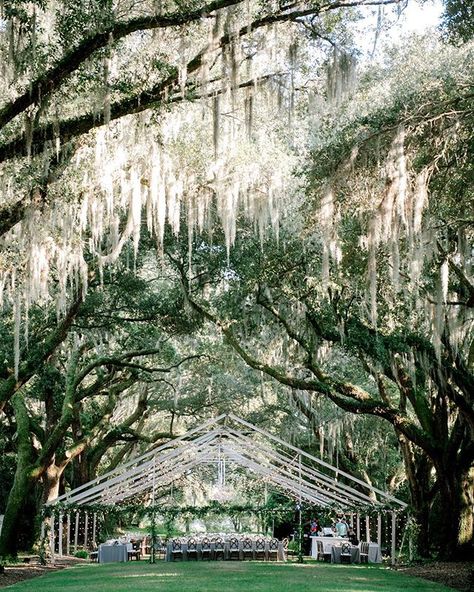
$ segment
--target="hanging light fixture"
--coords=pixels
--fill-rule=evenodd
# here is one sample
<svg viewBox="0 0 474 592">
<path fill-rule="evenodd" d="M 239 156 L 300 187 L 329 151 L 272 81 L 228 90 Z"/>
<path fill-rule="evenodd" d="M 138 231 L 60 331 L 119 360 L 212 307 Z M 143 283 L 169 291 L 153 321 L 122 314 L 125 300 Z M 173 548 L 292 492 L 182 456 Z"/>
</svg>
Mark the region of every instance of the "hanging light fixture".
<svg viewBox="0 0 474 592">
<path fill-rule="evenodd" d="M 226 463 L 224 458 L 221 453 L 221 444 L 219 443 L 217 466 L 217 477 L 216 482 L 212 489 L 211 488 L 210 499 L 213 500 L 223 502 L 231 500 L 234 496 L 234 492 L 226 486 Z"/>
</svg>

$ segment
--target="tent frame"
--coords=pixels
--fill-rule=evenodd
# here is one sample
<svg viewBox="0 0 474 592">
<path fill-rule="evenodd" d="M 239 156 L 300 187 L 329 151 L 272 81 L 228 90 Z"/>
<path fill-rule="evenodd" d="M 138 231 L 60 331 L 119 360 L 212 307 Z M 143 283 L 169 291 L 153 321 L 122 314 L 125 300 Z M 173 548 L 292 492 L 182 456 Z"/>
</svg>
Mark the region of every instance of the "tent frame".
<svg viewBox="0 0 474 592">
<path fill-rule="evenodd" d="M 286 493 L 297 500 L 301 518 L 301 507 L 303 503 L 323 507 L 330 507 L 336 504 L 342 509 L 356 505 L 365 505 L 372 508 L 379 502 L 392 506 L 392 531 L 391 552 L 392 564 L 395 560 L 396 511 L 404 511 L 407 506 L 404 502 L 389 494 L 308 453 L 231 413 L 227 413 L 211 419 L 180 436 L 135 458 L 83 485 L 60 496 L 46 505 L 60 507 L 60 516 L 68 517 L 65 530 L 61 517 L 58 525 L 59 535 L 58 553 L 63 554 L 63 534 L 66 530 L 66 547 L 69 552 L 71 537 L 70 509 L 74 508 L 76 515 L 74 538 L 74 548 L 78 547 L 78 512 L 84 507 L 84 546 L 87 546 L 89 517 L 86 506 L 97 504 L 114 506 L 149 491 L 153 501 L 158 490 L 171 486 L 174 481 L 199 465 L 227 461 L 243 467 Z M 56 525 L 53 513 L 50 530 L 52 552 L 54 556 Z M 377 540 L 381 541 L 381 516 L 377 516 Z M 96 541 L 96 517 L 94 513 L 92 542 Z M 357 534 L 360 534 L 360 517 L 357 513 Z M 366 516 L 367 538 L 370 533 Z M 339 477 L 344 477 L 345 482 L 340 482 Z"/>
</svg>

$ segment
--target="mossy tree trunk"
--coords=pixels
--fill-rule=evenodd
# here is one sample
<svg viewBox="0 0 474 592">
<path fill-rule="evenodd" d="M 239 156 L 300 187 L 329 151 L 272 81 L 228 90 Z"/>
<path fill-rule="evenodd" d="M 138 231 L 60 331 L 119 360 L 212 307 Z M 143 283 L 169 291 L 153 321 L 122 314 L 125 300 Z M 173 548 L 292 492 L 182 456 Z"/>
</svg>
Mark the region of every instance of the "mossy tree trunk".
<svg viewBox="0 0 474 592">
<path fill-rule="evenodd" d="M 11 400 L 17 425 L 17 439 L 18 443 L 17 454 L 17 465 L 13 485 L 8 498 L 0 539 L 0 557 L 15 556 L 17 552 L 19 519 L 24 509 L 32 487 L 35 481 L 32 477 L 32 471 L 34 459 L 33 450 L 30 435 L 30 421 L 27 409 L 22 397 L 21 393 L 17 393 Z"/>
</svg>

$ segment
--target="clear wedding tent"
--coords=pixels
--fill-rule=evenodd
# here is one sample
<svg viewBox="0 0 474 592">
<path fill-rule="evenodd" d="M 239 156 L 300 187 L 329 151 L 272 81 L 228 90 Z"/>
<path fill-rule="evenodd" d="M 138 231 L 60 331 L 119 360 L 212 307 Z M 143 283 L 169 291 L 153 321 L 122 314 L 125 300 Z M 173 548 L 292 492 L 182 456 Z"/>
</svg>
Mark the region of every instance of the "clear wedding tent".
<svg viewBox="0 0 474 592">
<path fill-rule="evenodd" d="M 371 539 L 381 544 L 382 534 L 382 513 L 386 524 L 390 523 L 390 558 L 394 561 L 396 550 L 396 517 L 404 512 L 406 504 L 393 496 L 290 444 L 270 433 L 232 414 L 223 414 L 205 422 L 184 434 L 124 464 L 84 485 L 65 493 L 49 504 L 50 517 L 49 542 L 53 554 L 69 554 L 80 546 L 86 548 L 96 540 L 96 509 L 117 507 L 146 494 L 147 503 L 154 506 L 161 497 L 160 492 L 170 488 L 176 480 L 185 476 L 203 464 L 217 466 L 217 479 L 214 499 L 226 500 L 226 466 L 235 465 L 243 468 L 275 489 L 295 500 L 295 507 L 339 508 L 349 516 L 358 538 L 363 534 L 367 541 Z"/>
</svg>

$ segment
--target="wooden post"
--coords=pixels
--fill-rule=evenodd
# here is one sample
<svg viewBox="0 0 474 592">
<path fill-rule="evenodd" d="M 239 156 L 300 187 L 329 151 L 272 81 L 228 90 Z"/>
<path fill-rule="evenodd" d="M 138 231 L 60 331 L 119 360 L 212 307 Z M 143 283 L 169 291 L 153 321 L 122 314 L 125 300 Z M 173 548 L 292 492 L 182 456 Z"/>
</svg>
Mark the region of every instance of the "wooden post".
<svg viewBox="0 0 474 592">
<path fill-rule="evenodd" d="M 358 512 L 356 515 L 356 530 L 357 538 L 360 542 L 360 515 Z"/>
<path fill-rule="evenodd" d="M 391 564 L 394 565 L 396 561 L 395 552 L 396 554 L 396 513 L 392 511 L 392 518 L 391 549 Z"/>
<path fill-rule="evenodd" d="M 74 543 L 74 552 L 77 552 L 78 542 L 79 521 L 79 513 L 76 509 L 75 524 Z"/>
<path fill-rule="evenodd" d="M 381 553 L 382 539 L 382 522 L 381 515 L 379 512 L 377 515 L 377 543 Z"/>
<path fill-rule="evenodd" d="M 88 512 L 85 512 L 85 517 L 84 536 L 84 549 L 87 549 L 88 535 L 88 521 L 89 515 L 88 517 Z"/>
<path fill-rule="evenodd" d="M 354 513 L 352 512 L 350 512 L 350 525 L 351 529 L 354 529 Z"/>
<path fill-rule="evenodd" d="M 366 541 L 369 542 L 370 542 L 370 519 L 369 515 L 366 515 L 365 519 L 366 527 Z"/>
<path fill-rule="evenodd" d="M 93 550 L 95 550 L 96 544 L 96 523 L 97 515 L 95 512 L 93 515 L 93 521 L 92 540 Z"/>
<path fill-rule="evenodd" d="M 69 557 L 70 553 L 70 531 L 71 527 L 70 512 L 68 512 L 67 515 L 67 526 L 66 545 L 66 553 Z"/>
<path fill-rule="evenodd" d="M 58 537 L 59 537 L 58 544 L 58 553 L 59 557 L 63 557 L 63 514 L 61 511 L 59 514 Z"/>
<path fill-rule="evenodd" d="M 55 521 L 54 514 L 52 514 L 50 520 L 50 544 L 51 554 L 52 560 L 54 560 L 55 552 L 55 531 L 54 533 L 55 525 Z"/>
</svg>

